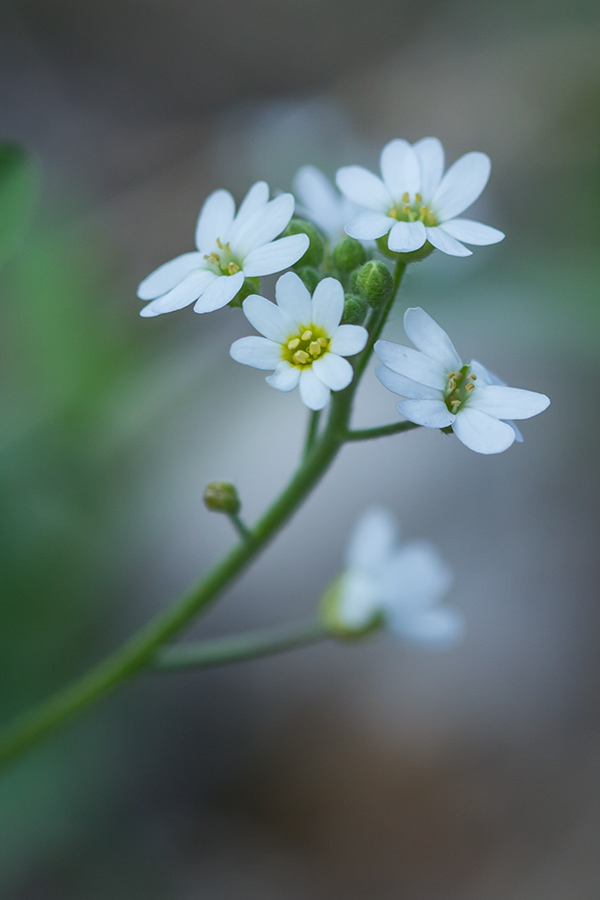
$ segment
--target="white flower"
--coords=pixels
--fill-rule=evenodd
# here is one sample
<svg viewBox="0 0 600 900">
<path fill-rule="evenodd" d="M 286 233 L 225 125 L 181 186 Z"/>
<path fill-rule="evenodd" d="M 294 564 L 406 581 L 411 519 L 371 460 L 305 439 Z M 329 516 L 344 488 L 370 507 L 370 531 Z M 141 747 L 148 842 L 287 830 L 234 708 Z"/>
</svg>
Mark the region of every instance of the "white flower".
<svg viewBox="0 0 600 900">
<path fill-rule="evenodd" d="M 456 610 L 438 604 L 450 586 L 453 575 L 433 545 L 427 542 L 415 541 L 398 546 L 397 523 L 391 513 L 382 508 L 372 508 L 361 516 L 351 536 L 347 553 L 347 568 L 326 595 L 324 613 L 334 630 L 357 632 L 367 629 L 380 617 L 391 630 L 405 637 L 422 642 L 449 643 L 460 637 L 463 631 L 463 619 Z"/>
<path fill-rule="evenodd" d="M 345 237 L 344 227 L 357 213 L 357 206 L 338 192 L 326 176 L 316 167 L 309 165 L 304 165 L 295 175 L 293 185 L 294 194 L 298 198 L 297 211 L 305 218 L 316 224 L 332 243 L 337 243 Z"/>
<path fill-rule="evenodd" d="M 236 215 L 234 198 L 227 190 L 217 190 L 207 198 L 201 210 L 196 227 L 195 240 L 198 251 L 184 254 L 161 266 L 140 283 L 138 290 L 138 298 L 151 301 L 139 314 L 148 317 L 180 309 L 194 302 L 194 312 L 207 313 L 226 306 L 240 290 L 245 278 L 274 274 L 291 266 L 304 254 L 309 244 L 308 236 L 300 234 L 273 240 L 287 227 L 294 210 L 294 198 L 289 192 L 269 201 L 269 186 L 264 182 L 257 182 L 249 190 Z"/>
<path fill-rule="evenodd" d="M 322 409 L 329 400 L 331 390 L 338 391 L 348 386 L 353 376 L 352 366 L 344 357 L 353 355 L 364 349 L 368 336 L 366 329 L 356 325 L 340 325 L 344 307 L 344 291 L 340 282 L 332 278 L 326 278 L 319 282 L 312 297 L 300 278 L 295 273 L 287 273 L 277 280 L 275 289 L 277 305 L 258 295 L 248 296 L 243 303 L 243 310 L 250 323 L 266 337 L 251 336 L 235 341 L 230 350 L 231 356 L 238 362 L 264 370 L 274 369 L 274 374 L 266 378 L 267 383 L 281 391 L 292 391 L 299 383 L 300 395 L 303 403 L 312 410 Z"/>
<path fill-rule="evenodd" d="M 467 256 L 473 253 L 460 242 L 478 245 L 494 244 L 505 237 L 501 231 L 471 220 L 457 217 L 479 197 L 489 178 L 491 164 L 488 156 L 480 152 L 467 153 L 453 164 L 443 177 L 444 151 L 439 139 L 428 137 L 411 145 L 402 139 L 392 140 L 383 149 L 380 160 L 382 179 L 360 166 L 350 166 L 339 169 L 335 180 L 339 188 L 349 199 L 373 211 L 361 215 L 346 226 L 347 233 L 358 240 L 373 240 L 389 233 L 388 247 L 391 251 L 405 253 L 416 251 L 428 241 L 436 248 L 450 255 Z"/>
<path fill-rule="evenodd" d="M 519 431 L 509 420 L 530 418 L 548 407 L 550 400 L 540 393 L 508 387 L 474 359 L 467 366 L 463 363 L 445 331 L 420 307 L 406 310 L 404 321 L 405 331 L 417 350 L 383 340 L 376 342 L 375 350 L 383 365 L 376 367 L 376 375 L 383 385 L 393 392 L 407 398 L 397 403 L 397 409 L 409 421 L 428 427 L 443 428 L 450 426 L 461 442 L 474 451 L 485 454 L 499 453 L 507 449 L 516 440 L 522 440 Z"/>
</svg>

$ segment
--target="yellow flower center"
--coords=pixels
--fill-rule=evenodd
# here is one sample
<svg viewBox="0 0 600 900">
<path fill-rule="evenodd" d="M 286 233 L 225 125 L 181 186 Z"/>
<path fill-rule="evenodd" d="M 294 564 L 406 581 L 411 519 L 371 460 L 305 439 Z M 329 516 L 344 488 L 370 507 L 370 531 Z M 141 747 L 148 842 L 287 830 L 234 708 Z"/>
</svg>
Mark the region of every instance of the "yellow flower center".
<svg viewBox="0 0 600 900">
<path fill-rule="evenodd" d="M 466 400 L 475 387 L 476 375 L 470 372 L 470 367 L 467 364 L 458 371 L 448 373 L 448 380 L 446 389 L 444 393 L 444 400 L 449 411 L 456 414 Z"/>
<path fill-rule="evenodd" d="M 401 202 L 392 207 L 389 211 L 389 216 L 399 221 L 411 222 L 420 221 L 427 227 L 434 227 L 437 223 L 437 217 L 427 206 L 423 205 L 423 199 L 420 193 L 416 193 L 412 202 L 408 192 L 406 192 L 402 195 Z"/>
<path fill-rule="evenodd" d="M 242 266 L 238 258 L 235 257 L 228 242 L 223 244 L 220 238 L 217 238 L 216 242 L 219 249 L 209 254 L 205 254 L 204 258 L 210 263 L 213 270 L 217 275 L 231 275 L 235 274 L 241 270 Z"/>
<path fill-rule="evenodd" d="M 291 335 L 282 346 L 282 358 L 293 365 L 302 368 L 309 368 L 313 362 L 329 350 L 330 340 L 322 328 L 311 324 L 306 326 L 301 326 L 297 334 Z"/>
</svg>

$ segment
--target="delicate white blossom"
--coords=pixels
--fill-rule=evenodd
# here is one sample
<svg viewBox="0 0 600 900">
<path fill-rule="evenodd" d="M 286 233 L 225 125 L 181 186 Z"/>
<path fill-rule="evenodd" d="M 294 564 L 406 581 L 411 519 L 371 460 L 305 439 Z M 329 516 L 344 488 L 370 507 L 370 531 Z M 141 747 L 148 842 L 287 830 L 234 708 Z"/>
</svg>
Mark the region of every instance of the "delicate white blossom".
<svg viewBox="0 0 600 900">
<path fill-rule="evenodd" d="M 462 242 L 477 245 L 493 244 L 503 239 L 504 233 L 494 228 L 459 216 L 478 198 L 488 181 L 491 165 L 489 157 L 481 152 L 469 152 L 456 161 L 443 176 L 444 151 L 439 139 L 427 137 L 412 145 L 401 139 L 392 140 L 383 149 L 380 160 L 382 178 L 359 166 L 344 167 L 337 171 L 336 181 L 339 188 L 349 199 L 372 211 L 363 213 L 345 227 L 349 235 L 360 240 L 374 240 L 388 234 L 388 248 L 393 252 L 408 253 L 418 250 L 428 241 L 434 247 L 450 255 L 467 256 L 472 253 Z"/>
<path fill-rule="evenodd" d="M 550 403 L 548 397 L 540 393 L 509 387 L 475 360 L 465 365 L 445 332 L 421 307 L 406 310 L 404 321 L 405 332 L 418 350 L 384 340 L 375 343 L 375 350 L 383 365 L 376 367 L 376 375 L 383 385 L 391 391 L 405 398 L 397 404 L 398 411 L 409 421 L 428 427 L 443 428 L 450 426 L 461 442 L 474 451 L 485 454 L 499 453 L 507 449 L 516 440 L 522 440 L 520 433 L 511 420 L 529 418 L 542 412 Z"/>
<path fill-rule="evenodd" d="M 164 264 L 142 281 L 138 289 L 138 298 L 153 301 L 141 310 L 141 315 L 148 317 L 180 309 L 194 302 L 194 312 L 207 313 L 226 306 L 240 290 L 245 279 L 277 273 L 294 264 L 308 248 L 309 240 L 303 233 L 274 240 L 288 225 L 294 210 L 294 198 L 289 192 L 269 201 L 269 186 L 264 182 L 257 182 L 249 190 L 236 215 L 234 198 L 227 190 L 217 190 L 206 199 L 197 222 L 195 236 L 197 252 L 186 253 Z"/>
<path fill-rule="evenodd" d="M 264 370 L 273 369 L 274 373 L 266 378 L 267 383 L 281 391 L 291 391 L 298 385 L 303 403 L 312 410 L 322 409 L 329 400 L 331 390 L 342 390 L 351 382 L 353 375 L 352 365 L 344 358 L 360 352 L 366 344 L 368 333 L 362 326 L 340 324 L 344 308 L 344 291 L 340 282 L 333 278 L 326 278 L 319 282 L 312 297 L 300 278 L 294 273 L 288 273 L 278 279 L 275 289 L 277 303 L 273 304 L 263 296 L 251 295 L 243 301 L 243 311 L 250 322 L 264 337 L 251 336 L 235 341 L 230 350 L 231 356 L 238 362 Z"/>
<path fill-rule="evenodd" d="M 325 597 L 324 616 L 334 629 L 356 633 L 367 629 L 379 619 L 394 632 L 416 641 L 435 643 L 451 643 L 463 634 L 463 621 L 458 611 L 439 603 L 448 590 L 452 579 L 451 570 L 443 561 L 435 547 L 428 542 L 416 541 L 398 545 L 398 530 L 396 520 L 387 509 L 376 507 L 365 512 L 359 520 L 351 536 L 347 552 L 347 567 Z"/>
<path fill-rule="evenodd" d="M 329 180 L 318 168 L 310 165 L 304 165 L 295 175 L 293 185 L 293 191 L 299 202 L 296 207 L 299 214 L 317 225 L 333 244 L 337 243 L 346 236 L 344 230 L 346 224 L 357 215 L 358 207 L 337 191 L 333 184 Z"/>
</svg>

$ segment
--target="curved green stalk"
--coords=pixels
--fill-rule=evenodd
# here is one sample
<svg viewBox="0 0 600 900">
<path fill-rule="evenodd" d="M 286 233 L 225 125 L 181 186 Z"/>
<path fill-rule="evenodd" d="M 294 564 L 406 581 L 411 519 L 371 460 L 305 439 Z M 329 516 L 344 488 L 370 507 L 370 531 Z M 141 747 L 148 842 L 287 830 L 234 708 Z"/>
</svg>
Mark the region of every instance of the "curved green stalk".
<svg viewBox="0 0 600 900">
<path fill-rule="evenodd" d="M 80 678 L 37 708 L 18 718 L 0 737 L 0 766 L 5 765 L 48 736 L 64 723 L 127 680 L 150 666 L 158 649 L 181 631 L 227 587 L 235 580 L 289 519 L 322 477 L 346 440 L 354 395 L 390 310 L 406 266 L 402 263 L 397 263 L 394 281 L 394 292 L 387 305 L 373 311 L 368 324 L 369 338 L 366 347 L 354 363 L 355 377 L 346 389 L 333 395 L 326 426 L 310 448 L 304 460 L 287 486 L 259 521 L 229 553 L 209 571 L 207 575 L 179 600 L 157 616 L 114 652 Z"/>
<path fill-rule="evenodd" d="M 357 430 L 349 430 L 346 434 L 346 441 L 350 442 L 368 440 L 393 435 L 411 430 L 421 426 L 408 421 L 400 421 L 389 425 Z"/>
</svg>

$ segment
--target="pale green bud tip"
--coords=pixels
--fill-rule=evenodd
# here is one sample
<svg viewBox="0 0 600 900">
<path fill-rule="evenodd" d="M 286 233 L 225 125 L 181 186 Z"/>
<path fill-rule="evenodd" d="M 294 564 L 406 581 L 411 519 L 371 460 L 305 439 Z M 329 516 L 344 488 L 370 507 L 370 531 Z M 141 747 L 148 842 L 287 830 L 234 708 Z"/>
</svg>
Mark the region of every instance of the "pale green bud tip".
<svg viewBox="0 0 600 900">
<path fill-rule="evenodd" d="M 368 309 L 368 305 L 366 299 L 359 294 L 347 293 L 345 296 L 343 317 L 340 324 L 351 324 L 360 325 L 364 322 Z"/>
<path fill-rule="evenodd" d="M 358 622 L 351 622 L 342 607 L 344 582 L 345 575 L 343 573 L 329 585 L 321 599 L 319 609 L 320 618 L 330 634 L 342 639 L 352 640 L 362 638 L 383 628 L 385 624 L 384 616 L 376 609 L 366 621 Z"/>
<path fill-rule="evenodd" d="M 336 268 L 342 272 L 350 272 L 365 262 L 366 258 L 366 253 L 362 244 L 353 238 L 348 237 L 343 240 L 334 248 L 333 255 L 333 261 Z"/>
<path fill-rule="evenodd" d="M 303 266 L 296 269 L 296 273 L 301 279 L 308 290 L 312 294 L 320 280 L 321 276 L 318 270 L 312 266 Z"/>
<path fill-rule="evenodd" d="M 244 300 L 250 295 L 259 293 L 260 289 L 259 279 L 257 276 L 252 278 L 245 278 L 241 288 L 228 305 L 233 308 L 237 308 L 241 307 Z"/>
<path fill-rule="evenodd" d="M 290 222 L 283 233 L 284 237 L 289 235 L 306 234 L 309 239 L 309 246 L 306 252 L 294 266 L 295 269 L 306 266 L 319 266 L 323 259 L 324 253 L 324 241 L 320 232 L 316 226 L 306 220 L 294 217 Z"/>
<path fill-rule="evenodd" d="M 384 305 L 391 298 L 393 291 L 393 277 L 387 266 L 381 260 L 370 260 L 359 269 L 355 279 L 361 293 L 371 307 L 376 308 Z"/>
<path fill-rule="evenodd" d="M 208 509 L 229 514 L 237 515 L 242 507 L 235 486 L 227 482 L 212 482 L 205 488 L 204 502 Z"/>
</svg>

